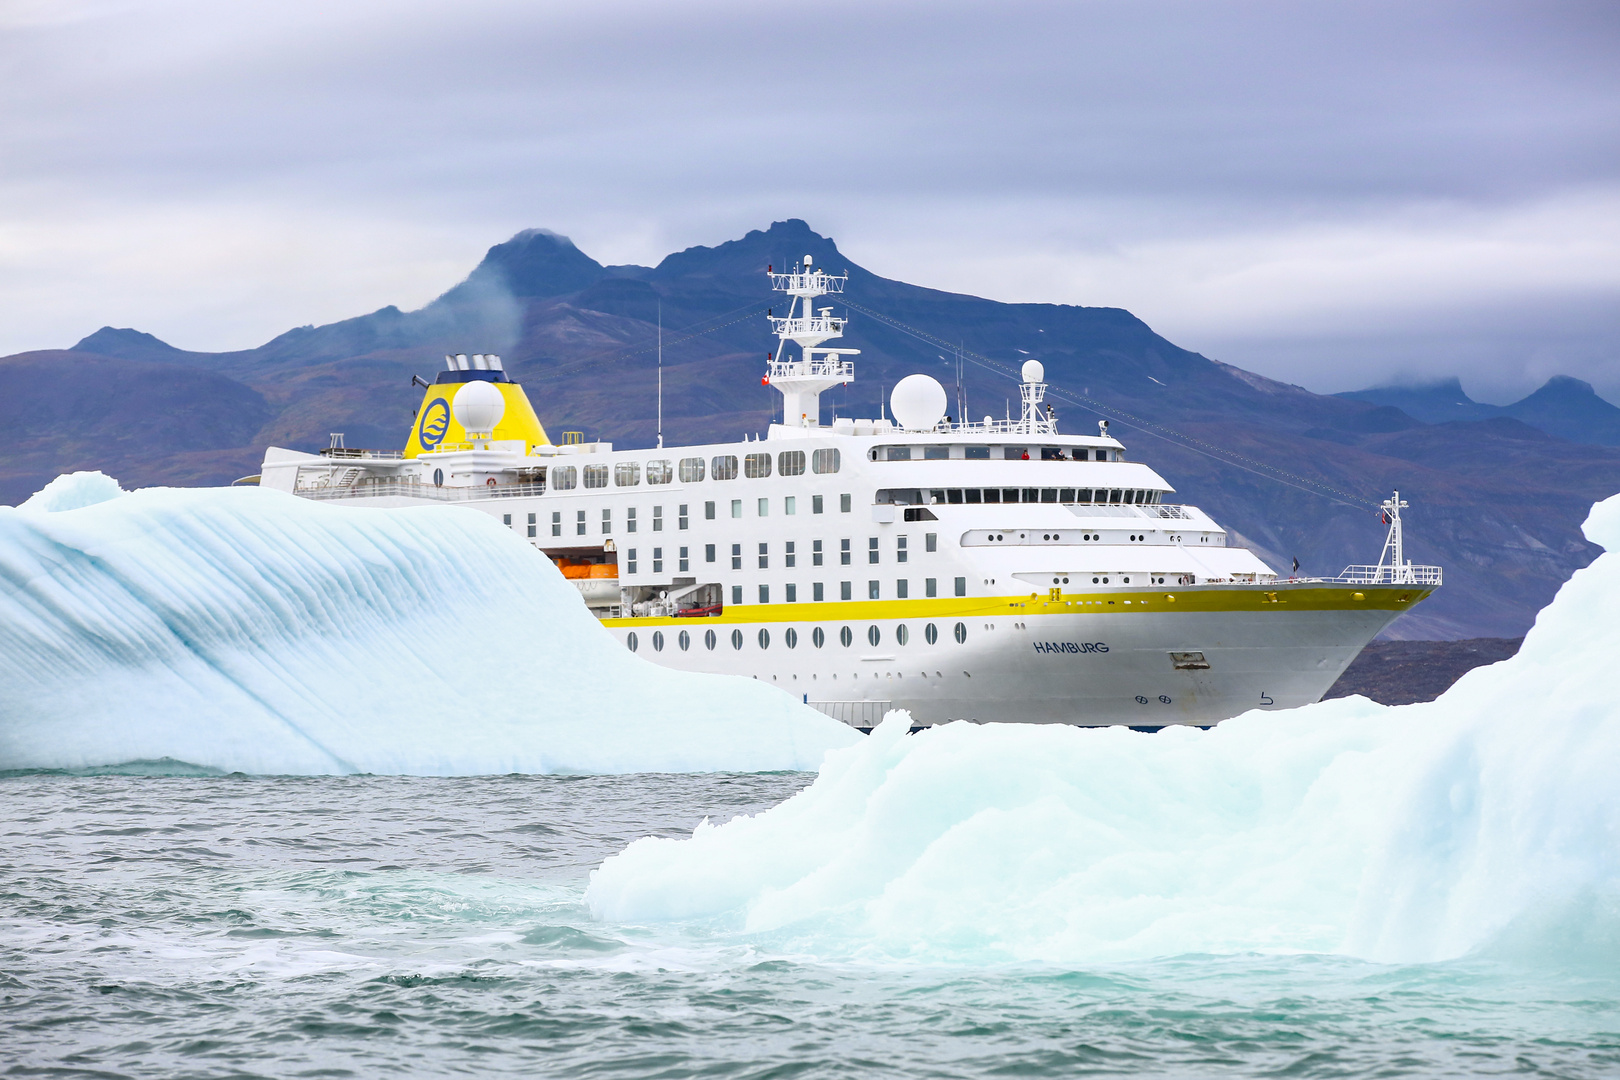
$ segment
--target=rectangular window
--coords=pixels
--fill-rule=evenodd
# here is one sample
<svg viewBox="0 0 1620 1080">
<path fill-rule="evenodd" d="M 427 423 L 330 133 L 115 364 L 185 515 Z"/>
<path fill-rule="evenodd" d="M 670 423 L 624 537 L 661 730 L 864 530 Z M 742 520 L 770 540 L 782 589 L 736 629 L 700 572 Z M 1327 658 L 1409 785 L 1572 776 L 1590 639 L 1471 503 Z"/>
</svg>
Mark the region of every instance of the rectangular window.
<svg viewBox="0 0 1620 1080">
<path fill-rule="evenodd" d="M 819 539 L 812 541 L 812 565 L 818 567 L 823 565 L 823 541 Z"/>
<path fill-rule="evenodd" d="M 637 549 L 627 549 L 626 555 L 627 571 L 627 575 L 633 575 L 637 573 Z"/>
<path fill-rule="evenodd" d="M 880 598 L 880 582 L 876 580 L 869 580 L 868 587 L 868 591 L 869 599 L 876 600 Z"/>
<path fill-rule="evenodd" d="M 840 565 L 851 565 L 852 558 L 851 547 L 851 539 L 840 539 Z"/>
<path fill-rule="evenodd" d="M 626 514 L 626 532 L 633 533 L 637 531 L 637 513 L 636 508 L 632 507 L 627 509 Z"/>
<path fill-rule="evenodd" d="M 783 451 L 778 454 L 778 474 L 784 476 L 795 476 L 803 474 L 805 470 L 805 451 Z"/>
<path fill-rule="evenodd" d="M 743 586 L 735 584 L 732 588 L 732 604 L 740 606 L 742 603 Z"/>
<path fill-rule="evenodd" d="M 653 506 L 653 516 L 652 525 L 653 531 L 662 531 L 663 527 L 663 506 Z"/>
<path fill-rule="evenodd" d="M 824 585 L 820 582 L 815 582 L 812 587 L 812 591 L 813 601 L 818 602 L 824 601 Z"/>
<path fill-rule="evenodd" d="M 788 496 L 783 499 L 784 505 L 784 515 L 796 515 L 796 497 L 792 496 Z"/>
<path fill-rule="evenodd" d="M 744 456 L 744 476 L 751 479 L 768 478 L 771 474 L 771 455 L 767 453 L 755 453 Z"/>
<path fill-rule="evenodd" d="M 742 517 L 742 499 L 733 499 L 730 506 L 731 514 L 732 519 L 738 519 Z"/>
<path fill-rule="evenodd" d="M 887 449 L 887 460 L 892 461 L 910 461 L 912 456 L 910 447 L 891 447 Z"/>
<path fill-rule="evenodd" d="M 934 599 L 937 595 L 937 579 L 933 578 L 925 578 L 925 597 Z"/>
<path fill-rule="evenodd" d="M 841 600 L 848 601 L 852 599 L 852 583 L 848 581 L 840 582 L 840 594 Z"/>
<path fill-rule="evenodd" d="M 758 544 L 758 568 L 763 569 L 768 568 L 768 544 L 763 542 Z"/>
<path fill-rule="evenodd" d="M 769 594 L 769 585 L 765 584 L 758 585 L 758 601 L 761 605 L 770 603 Z"/>
<path fill-rule="evenodd" d="M 661 546 L 653 548 L 652 571 L 655 575 L 663 573 L 663 559 Z"/>
<path fill-rule="evenodd" d="M 796 565 L 796 541 L 786 541 L 784 547 L 784 565 L 788 568 L 794 568 Z"/>
<path fill-rule="evenodd" d="M 924 460 L 948 460 L 950 455 L 948 446 L 929 446 L 924 448 Z"/>
<path fill-rule="evenodd" d="M 925 550 L 931 553 L 937 551 L 937 534 L 928 532 L 925 536 Z"/>
<path fill-rule="evenodd" d="M 555 537 L 560 537 L 562 533 L 561 522 L 561 512 L 552 512 L 551 519 L 551 535 Z"/>
<path fill-rule="evenodd" d="M 689 547 L 683 546 L 679 548 L 678 570 L 682 573 L 688 572 L 690 568 L 689 551 Z"/>
<path fill-rule="evenodd" d="M 909 597 L 909 583 L 908 579 L 898 579 L 896 582 L 896 597 L 899 599 L 905 599 Z"/>
<path fill-rule="evenodd" d="M 974 488 L 970 488 L 964 490 L 965 502 L 968 504 L 981 504 L 980 489 Z"/>
<path fill-rule="evenodd" d="M 812 498 L 812 514 L 823 514 L 823 496 L 815 494 Z"/>
<path fill-rule="evenodd" d="M 607 534 L 611 533 L 611 508 L 603 508 L 602 513 L 601 530 L 603 534 Z"/>
<path fill-rule="evenodd" d="M 512 525 L 512 514 L 505 514 L 503 517 L 503 524 L 508 527 Z"/>
<path fill-rule="evenodd" d="M 785 602 L 790 603 L 797 603 L 796 588 L 796 584 L 790 584 L 785 585 Z"/>
<path fill-rule="evenodd" d="M 716 503 L 713 501 L 706 501 L 705 506 L 705 520 L 716 520 Z"/>
<path fill-rule="evenodd" d="M 577 535 L 585 535 L 587 530 L 586 515 L 586 511 L 581 509 L 576 512 L 576 531 Z"/>
<path fill-rule="evenodd" d="M 689 529 L 689 521 L 688 504 L 680 504 L 678 508 L 678 528 L 683 531 Z"/>
<path fill-rule="evenodd" d="M 733 570 L 740 570 L 742 562 L 741 547 L 741 543 L 733 544 L 731 550 L 731 561 Z"/>
<path fill-rule="evenodd" d="M 965 448 L 964 457 L 971 460 L 987 460 L 990 456 L 990 448 L 987 446 L 970 446 Z"/>
<path fill-rule="evenodd" d="M 705 554 L 705 563 L 714 563 L 716 560 L 716 544 L 706 544 L 704 548 Z"/>
<path fill-rule="evenodd" d="M 705 463 L 701 457 L 692 457 L 679 460 L 678 475 L 681 482 L 690 483 L 703 481 L 705 472 Z"/>
<path fill-rule="evenodd" d="M 1028 460 L 1028 453 L 1026 449 L 1022 447 L 1004 447 L 1004 460 Z"/>
<path fill-rule="evenodd" d="M 736 479 L 738 468 L 738 460 L 736 456 L 726 455 L 713 457 L 711 464 L 711 475 L 714 481 Z"/>
<path fill-rule="evenodd" d="M 954 580 L 955 592 L 955 596 L 962 597 L 967 595 L 967 579 L 964 577 L 956 577 Z"/>
<path fill-rule="evenodd" d="M 757 516 L 762 517 L 768 516 L 769 508 L 769 498 L 759 498 L 757 501 Z"/>
<path fill-rule="evenodd" d="M 532 538 L 537 536 L 536 514 L 530 513 L 527 518 L 527 536 Z"/>
<path fill-rule="evenodd" d="M 657 485 L 668 484 L 673 476 L 672 464 L 666 459 L 647 461 L 646 468 L 646 477 L 648 485 Z"/>
<path fill-rule="evenodd" d="M 839 471 L 841 455 L 839 450 L 835 448 L 815 450 L 812 455 L 812 471 L 819 474 L 835 473 Z"/>
<path fill-rule="evenodd" d="M 896 538 L 896 561 L 900 563 L 906 563 L 908 558 L 907 542 L 908 538 L 903 535 Z"/>
<path fill-rule="evenodd" d="M 852 496 L 849 494 L 840 494 L 840 512 L 845 513 L 851 512 Z"/>
<path fill-rule="evenodd" d="M 869 564 L 876 564 L 880 562 L 879 553 L 879 537 L 869 537 Z"/>
</svg>

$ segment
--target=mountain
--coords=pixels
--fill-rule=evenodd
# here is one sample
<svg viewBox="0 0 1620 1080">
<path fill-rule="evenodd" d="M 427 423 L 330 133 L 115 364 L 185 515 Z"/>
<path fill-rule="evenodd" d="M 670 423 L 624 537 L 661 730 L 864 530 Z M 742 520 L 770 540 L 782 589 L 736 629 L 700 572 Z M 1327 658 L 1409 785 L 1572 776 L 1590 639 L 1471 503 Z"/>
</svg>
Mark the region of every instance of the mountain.
<svg viewBox="0 0 1620 1080">
<path fill-rule="evenodd" d="M 1415 418 L 1429 423 L 1511 417 L 1541 431 L 1572 442 L 1604 446 L 1620 446 L 1620 409 L 1600 397 L 1589 383 L 1563 375 L 1553 377 L 1536 392 L 1508 406 L 1495 406 L 1470 400 L 1457 378 L 1419 386 L 1389 386 L 1342 393 L 1338 397 L 1399 409 Z"/>
<path fill-rule="evenodd" d="M 995 302 L 886 279 L 854 263 L 802 221 L 788 220 L 721 244 L 673 253 L 653 267 L 604 266 L 555 233 L 532 229 L 494 247 L 466 279 L 417 312 L 391 307 L 329 325 L 293 329 L 254 349 L 225 353 L 186 352 L 133 330 L 100 329 L 70 350 L 0 357 L 0 411 L 25 436 L 0 457 L 0 500 L 19 501 L 63 469 L 105 468 L 130 484 L 224 482 L 255 471 L 265 445 L 324 448 L 331 432 L 344 432 L 348 446 L 402 447 L 420 396 L 409 377 L 432 377 L 446 352 L 499 352 L 554 436 L 573 429 L 629 447 L 655 441 L 658 321 L 663 325 L 664 435 L 671 446 L 759 432 L 779 413 L 780 396 L 759 381 L 766 352 L 775 347 L 763 315 L 784 300 L 770 291 L 763 270 L 811 255 L 819 266 L 849 273 L 847 346 L 859 349 L 856 383 L 823 395 L 828 414 L 877 416 L 885 389 L 914 370 L 932 374 L 949 388 L 953 414 L 1001 416 L 1012 409 L 1018 365 L 1032 357 L 1043 360 L 1064 431 L 1087 431 L 1104 415 L 1135 457 L 1156 466 L 1186 501 L 1203 506 L 1274 565 L 1322 575 L 1377 558 L 1384 534 L 1372 508 L 1396 486 L 1408 500 L 1408 556 L 1446 566 L 1446 587 L 1392 629 L 1407 638 L 1518 636 L 1568 575 L 1597 554 L 1578 529 L 1592 502 L 1620 490 L 1620 450 L 1549 436 L 1546 416 L 1580 416 L 1581 385 L 1551 384 L 1524 402 L 1524 418 L 1468 402 L 1459 385 L 1442 388 L 1433 413 L 1407 399 L 1371 400 L 1318 395 L 1179 348 L 1123 309 Z M 957 392 L 955 345 L 967 356 Z"/>
</svg>

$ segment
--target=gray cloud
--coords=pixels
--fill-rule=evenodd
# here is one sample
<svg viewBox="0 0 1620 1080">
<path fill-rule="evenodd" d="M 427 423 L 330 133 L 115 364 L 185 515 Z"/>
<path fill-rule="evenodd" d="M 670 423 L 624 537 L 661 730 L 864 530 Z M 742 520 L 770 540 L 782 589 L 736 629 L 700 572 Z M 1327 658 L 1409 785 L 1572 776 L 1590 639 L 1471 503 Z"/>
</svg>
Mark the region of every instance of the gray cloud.
<svg viewBox="0 0 1620 1080">
<path fill-rule="evenodd" d="M 1620 9 L 1609 3 L 1291 3 L 1119 2 L 995 5 L 820 5 L 810 11 L 750 4 L 393 3 L 218 5 L 189 2 L 42 4 L 0 16 L 0 288 L 9 299 L 0 351 L 64 344 L 105 322 L 140 326 L 194 349 L 249 346 L 289 326 L 426 301 L 462 275 L 487 246 L 528 225 L 553 227 L 605 262 L 649 261 L 686 244 L 717 242 L 786 215 L 803 216 L 875 271 L 986 296 L 1128 306 L 1179 343 L 1316 388 L 1336 390 L 1370 352 L 1391 375 L 1467 374 L 1493 395 L 1527 392 L 1551 363 L 1620 397 L 1620 332 L 1606 316 L 1620 292 Z"/>
</svg>

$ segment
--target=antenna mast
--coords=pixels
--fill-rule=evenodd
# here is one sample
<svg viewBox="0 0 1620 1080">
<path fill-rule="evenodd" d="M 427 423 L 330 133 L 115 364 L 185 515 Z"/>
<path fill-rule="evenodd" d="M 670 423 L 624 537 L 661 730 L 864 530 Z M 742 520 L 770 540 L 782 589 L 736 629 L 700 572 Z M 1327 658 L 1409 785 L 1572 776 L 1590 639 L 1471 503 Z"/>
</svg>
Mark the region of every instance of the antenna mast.
<svg viewBox="0 0 1620 1080">
<path fill-rule="evenodd" d="M 657 352 L 657 445 L 658 449 L 663 449 L 662 418 L 662 341 L 661 318 L 661 296 L 658 301 L 657 316 L 658 325 Z"/>
<path fill-rule="evenodd" d="M 807 255 L 787 273 L 776 273 L 771 266 L 766 270 L 773 290 L 785 292 L 792 298 L 787 317 L 769 317 L 780 344 L 769 361 L 765 381 L 783 394 L 783 424 L 788 427 L 816 428 L 820 426 L 820 394 L 827 389 L 854 379 L 854 364 L 845 358 L 857 354 L 860 350 L 824 347 L 823 342 L 841 337 L 847 318 L 833 315 L 831 307 L 814 308 L 814 301 L 826 293 L 842 293 L 848 274 L 835 276 L 813 266 L 813 258 Z M 786 351 L 790 341 L 799 347 L 799 358 L 790 360 Z"/>
</svg>

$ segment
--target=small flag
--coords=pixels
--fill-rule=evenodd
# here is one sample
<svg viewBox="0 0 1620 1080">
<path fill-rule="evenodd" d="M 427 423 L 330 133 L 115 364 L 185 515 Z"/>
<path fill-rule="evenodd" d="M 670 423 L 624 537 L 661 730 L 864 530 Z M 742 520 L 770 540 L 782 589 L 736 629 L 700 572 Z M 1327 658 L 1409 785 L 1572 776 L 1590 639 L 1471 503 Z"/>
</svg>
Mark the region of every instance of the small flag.
<svg viewBox="0 0 1620 1080">
<path fill-rule="evenodd" d="M 761 383 L 762 386 L 769 386 L 769 378 L 767 374 L 766 376 L 762 376 Z"/>
<path fill-rule="evenodd" d="M 1296 573 L 1300 567 L 1299 560 L 1295 556 L 1292 561 L 1292 571 Z"/>
</svg>

